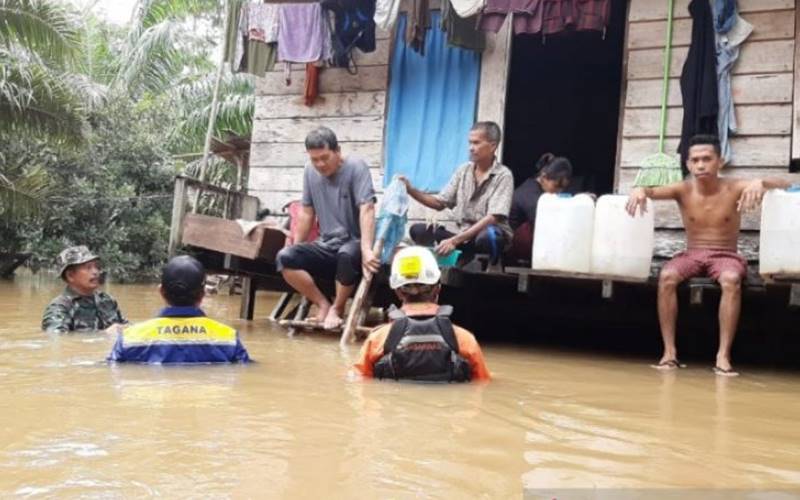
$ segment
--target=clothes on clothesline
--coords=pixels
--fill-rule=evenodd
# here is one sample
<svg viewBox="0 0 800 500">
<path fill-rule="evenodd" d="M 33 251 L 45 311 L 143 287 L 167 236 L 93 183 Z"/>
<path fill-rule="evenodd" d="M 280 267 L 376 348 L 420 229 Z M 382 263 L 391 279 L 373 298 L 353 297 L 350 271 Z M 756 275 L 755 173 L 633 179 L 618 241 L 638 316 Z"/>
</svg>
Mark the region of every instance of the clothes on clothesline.
<svg viewBox="0 0 800 500">
<path fill-rule="evenodd" d="M 610 16 L 610 0 L 487 0 L 479 21 L 479 29 L 497 33 L 504 23 L 507 16 L 513 12 L 513 33 L 518 34 L 538 34 L 549 35 L 568 30 L 584 31 L 588 30 L 605 32 Z"/>
<path fill-rule="evenodd" d="M 447 45 L 470 50 L 481 51 L 485 49 L 485 33 L 477 29 L 478 15 L 476 14 L 463 19 L 456 11 L 454 6 L 450 0 L 442 0 L 441 29 L 447 33 Z"/>
<path fill-rule="evenodd" d="M 401 0 L 377 0 L 374 17 L 374 21 L 377 27 L 384 30 L 388 30 L 393 27 L 397 20 Z"/>
<path fill-rule="evenodd" d="M 302 63 L 314 62 L 331 58 L 331 43 L 328 23 L 324 21 L 322 6 L 318 3 L 308 3 L 306 4 L 281 4 L 279 11 L 278 56 L 279 61 Z"/>
</svg>

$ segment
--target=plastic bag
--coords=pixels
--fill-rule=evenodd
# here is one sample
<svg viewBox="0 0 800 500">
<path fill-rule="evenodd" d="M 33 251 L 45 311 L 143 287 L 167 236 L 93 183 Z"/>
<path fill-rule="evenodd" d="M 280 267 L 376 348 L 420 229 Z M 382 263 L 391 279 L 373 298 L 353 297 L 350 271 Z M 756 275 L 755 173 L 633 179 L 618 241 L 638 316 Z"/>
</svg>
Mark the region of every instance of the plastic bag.
<svg viewBox="0 0 800 500">
<path fill-rule="evenodd" d="M 384 241 L 383 249 L 381 255 L 381 263 L 389 263 L 395 248 L 404 236 L 409 202 L 409 197 L 404 183 L 394 178 L 385 191 L 377 219 L 376 230 L 376 240 L 380 239 Z"/>
</svg>

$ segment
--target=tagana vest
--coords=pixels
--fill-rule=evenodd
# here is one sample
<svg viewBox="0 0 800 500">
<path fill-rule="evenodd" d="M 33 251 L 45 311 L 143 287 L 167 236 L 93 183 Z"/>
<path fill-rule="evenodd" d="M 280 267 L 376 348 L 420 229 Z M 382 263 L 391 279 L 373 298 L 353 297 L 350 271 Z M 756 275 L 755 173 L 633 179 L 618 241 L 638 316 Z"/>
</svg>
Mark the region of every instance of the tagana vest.
<svg viewBox="0 0 800 500">
<path fill-rule="evenodd" d="M 237 330 L 204 316 L 194 317 L 161 317 L 152 319 L 125 329 L 119 336 L 108 360 L 123 362 L 158 363 L 200 363 L 245 362 L 250 361 L 248 353 L 240 341 Z"/>
<path fill-rule="evenodd" d="M 386 378 L 430 382 L 465 382 L 471 380 L 471 368 L 468 361 L 461 356 L 452 323 L 449 317 L 452 312 L 452 306 L 440 306 L 435 316 L 423 317 L 410 317 L 400 310 L 393 311 L 390 316 L 394 320 L 384 345 L 384 354 L 373 368 L 375 378 L 382 379 Z"/>
</svg>

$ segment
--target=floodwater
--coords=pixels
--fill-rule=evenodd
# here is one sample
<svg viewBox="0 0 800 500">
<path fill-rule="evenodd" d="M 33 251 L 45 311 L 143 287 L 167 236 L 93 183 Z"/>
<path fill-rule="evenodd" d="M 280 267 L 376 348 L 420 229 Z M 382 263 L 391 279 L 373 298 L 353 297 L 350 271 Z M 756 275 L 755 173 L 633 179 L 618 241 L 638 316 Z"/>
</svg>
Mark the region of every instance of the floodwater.
<svg viewBox="0 0 800 500">
<path fill-rule="evenodd" d="M 212 296 L 205 305 L 207 313 L 237 326 L 256 364 L 245 366 L 110 366 L 103 361 L 113 341 L 100 334 L 49 336 L 38 331 L 41 310 L 60 287 L 52 280 L 23 276 L 0 286 L 0 497 L 35 497 L 372 498 L 516 498 L 590 498 L 608 491 L 611 498 L 711 498 L 710 488 L 728 499 L 751 490 L 800 490 L 800 375 L 751 371 L 737 379 L 716 378 L 705 365 L 663 375 L 638 361 L 539 350 L 534 347 L 483 346 L 494 380 L 487 385 L 419 385 L 361 380 L 349 373 L 358 347 L 341 351 L 336 340 L 319 334 L 290 337 L 267 321 L 271 295 L 260 295 L 254 323 L 238 321 L 238 297 Z M 144 320 L 161 306 L 154 286 L 118 285 L 109 287 L 132 320 Z"/>
</svg>

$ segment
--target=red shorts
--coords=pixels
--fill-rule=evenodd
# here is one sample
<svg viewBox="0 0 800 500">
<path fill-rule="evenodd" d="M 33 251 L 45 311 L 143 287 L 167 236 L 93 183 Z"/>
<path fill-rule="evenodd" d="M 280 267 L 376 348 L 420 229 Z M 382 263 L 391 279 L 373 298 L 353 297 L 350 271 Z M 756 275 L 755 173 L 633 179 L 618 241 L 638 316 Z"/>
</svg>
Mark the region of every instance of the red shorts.
<svg viewBox="0 0 800 500">
<path fill-rule="evenodd" d="M 662 269 L 675 271 L 684 279 L 700 276 L 708 276 L 717 280 L 724 271 L 731 271 L 737 273 L 743 280 L 747 274 L 747 262 L 742 256 L 735 252 L 712 249 L 690 249 L 675 255 Z"/>
</svg>

